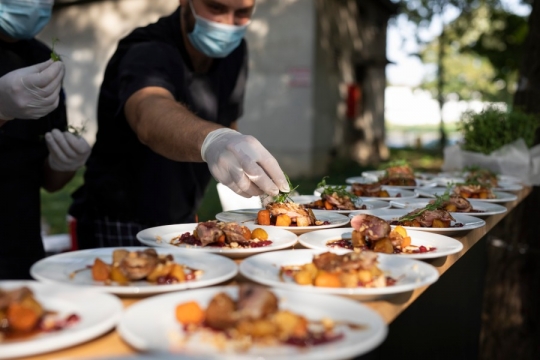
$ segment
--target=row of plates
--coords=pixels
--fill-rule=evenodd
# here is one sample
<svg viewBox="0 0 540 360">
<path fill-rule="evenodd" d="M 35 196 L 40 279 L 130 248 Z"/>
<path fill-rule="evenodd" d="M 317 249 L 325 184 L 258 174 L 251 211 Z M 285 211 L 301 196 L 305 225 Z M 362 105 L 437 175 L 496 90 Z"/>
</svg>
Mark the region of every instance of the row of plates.
<svg viewBox="0 0 540 360">
<path fill-rule="evenodd" d="M 250 359 L 259 358 L 279 360 L 291 359 L 310 360 L 337 358 L 351 358 L 369 351 L 379 345 L 386 337 L 388 330 L 384 320 L 374 311 L 362 304 L 352 300 L 323 294 L 316 294 L 285 289 L 271 289 L 280 301 L 280 309 L 292 311 L 312 320 L 332 319 L 337 324 L 336 331 L 343 334 L 342 338 L 330 343 L 309 347 L 298 347 L 281 345 L 267 346 L 253 346 L 245 352 L 226 351 L 217 347 L 206 339 L 194 337 L 186 343 L 183 328 L 175 319 L 175 309 L 178 304 L 194 300 L 204 309 L 217 293 L 224 292 L 234 299 L 238 297 L 238 288 L 234 286 L 207 288 L 166 294 L 145 299 L 124 310 L 119 299 L 109 294 L 63 286 L 27 281 L 1 281 L 0 288 L 11 289 L 26 286 L 30 287 L 38 299 L 46 309 L 57 311 L 59 316 L 79 315 L 80 321 L 69 329 L 36 335 L 30 339 L 0 343 L 0 359 L 19 357 L 26 357 L 75 345 L 87 341 L 107 332 L 116 326 L 121 338 L 136 349 L 146 352 L 149 359 L 216 359 Z M 354 328 L 344 324 L 354 324 Z"/>
</svg>

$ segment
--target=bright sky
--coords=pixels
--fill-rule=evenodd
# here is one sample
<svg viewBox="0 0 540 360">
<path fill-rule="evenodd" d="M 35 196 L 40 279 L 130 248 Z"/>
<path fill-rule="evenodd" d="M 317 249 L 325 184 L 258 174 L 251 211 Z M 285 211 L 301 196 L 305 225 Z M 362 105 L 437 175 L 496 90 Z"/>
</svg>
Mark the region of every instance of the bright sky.
<svg viewBox="0 0 540 360">
<path fill-rule="evenodd" d="M 387 78 L 390 84 L 395 85 L 404 85 L 413 87 L 419 85 L 427 71 L 434 70 L 424 66 L 417 57 L 408 55 L 418 51 L 418 47 L 415 41 L 414 29 L 405 19 L 398 17 L 396 24 L 389 26 L 387 44 L 387 58 L 394 63 L 387 66 L 386 70 Z M 521 0 L 503 0 L 505 7 L 520 15 L 528 15 L 530 12 L 530 6 L 521 4 Z M 432 39 L 440 33 L 442 26 L 442 20 L 438 19 L 432 22 L 430 29 L 420 34 L 423 39 Z M 454 11 L 448 11 L 444 16 L 444 21 L 447 23 L 453 20 L 458 14 Z"/>
</svg>

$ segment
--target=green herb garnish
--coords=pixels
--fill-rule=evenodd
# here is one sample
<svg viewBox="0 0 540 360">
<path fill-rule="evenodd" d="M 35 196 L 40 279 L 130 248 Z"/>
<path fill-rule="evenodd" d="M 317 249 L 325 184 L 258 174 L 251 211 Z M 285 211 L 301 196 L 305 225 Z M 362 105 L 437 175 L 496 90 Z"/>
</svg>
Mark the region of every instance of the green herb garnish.
<svg viewBox="0 0 540 360">
<path fill-rule="evenodd" d="M 74 135 L 79 137 L 86 132 L 87 128 L 86 126 L 87 122 L 87 120 L 86 120 L 79 126 L 75 126 L 71 124 L 68 124 L 65 131 L 67 131 Z"/>
<path fill-rule="evenodd" d="M 55 62 L 57 61 L 61 61 L 61 60 L 60 56 L 56 53 L 54 49 L 55 48 L 55 44 L 60 40 L 58 38 L 54 38 L 52 41 L 51 53 L 50 55 L 51 59 Z"/>
<path fill-rule="evenodd" d="M 356 201 L 358 197 L 355 195 L 346 190 L 346 186 L 345 185 L 339 186 L 333 186 L 327 185 L 326 180 L 327 176 L 326 176 L 322 178 L 322 180 L 317 184 L 317 188 L 322 188 L 321 197 L 323 197 L 323 195 L 327 195 L 331 196 L 335 193 L 340 197 L 349 197 L 352 201 Z"/>
<path fill-rule="evenodd" d="M 387 163 L 382 166 L 382 169 L 387 169 L 392 167 L 405 166 L 409 166 L 410 168 L 410 165 L 407 160 L 399 159 L 401 160 L 397 160 L 391 161 Z"/>
<path fill-rule="evenodd" d="M 428 203 L 425 207 L 414 213 L 409 214 L 405 215 L 398 220 L 400 221 L 411 221 L 413 220 L 422 214 L 427 211 L 433 211 L 439 209 L 445 202 L 449 201 L 450 197 L 450 189 L 453 184 L 449 184 L 443 195 L 435 195 L 436 199 L 433 203 Z"/>
<path fill-rule="evenodd" d="M 292 184 L 289 178 L 286 174 L 284 174 L 288 182 L 290 191 L 288 192 L 284 192 L 280 191 L 278 195 L 273 198 L 273 202 L 275 203 L 279 203 L 294 202 L 290 198 L 289 196 L 292 192 L 298 188 L 298 184 L 297 186 L 293 188 Z"/>
</svg>

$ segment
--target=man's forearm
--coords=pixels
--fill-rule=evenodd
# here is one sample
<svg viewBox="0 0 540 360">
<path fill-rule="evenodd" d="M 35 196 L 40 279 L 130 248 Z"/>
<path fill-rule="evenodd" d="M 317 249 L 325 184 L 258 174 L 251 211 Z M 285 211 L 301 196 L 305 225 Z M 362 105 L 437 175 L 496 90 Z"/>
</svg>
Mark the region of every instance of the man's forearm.
<svg viewBox="0 0 540 360">
<path fill-rule="evenodd" d="M 171 98 L 158 95 L 148 95 L 137 99 L 130 98 L 126 104 L 125 110 L 128 121 L 142 143 L 148 146 L 156 153 L 175 161 L 198 162 L 202 161 L 200 150 L 206 136 L 210 132 L 223 126 L 203 120 L 194 115 L 184 106 Z"/>
<path fill-rule="evenodd" d="M 74 177 L 75 173 L 74 171 L 62 172 L 51 169 L 49 165 L 48 160 L 45 160 L 43 171 L 43 182 L 42 187 L 49 192 L 54 192 L 59 190 L 62 188 Z"/>
</svg>

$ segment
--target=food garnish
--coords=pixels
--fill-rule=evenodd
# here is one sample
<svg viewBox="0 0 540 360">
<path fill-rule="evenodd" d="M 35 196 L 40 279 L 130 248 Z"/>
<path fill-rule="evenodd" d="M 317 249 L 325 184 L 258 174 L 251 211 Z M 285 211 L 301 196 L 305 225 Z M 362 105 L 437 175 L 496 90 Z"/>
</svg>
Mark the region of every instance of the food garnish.
<svg viewBox="0 0 540 360">
<path fill-rule="evenodd" d="M 399 218 L 399 221 L 412 221 L 417 218 L 425 212 L 428 211 L 432 211 L 439 210 L 445 202 L 448 202 L 450 198 L 450 191 L 448 186 L 446 190 L 442 195 L 434 195 L 436 199 L 425 206 L 424 208 L 416 210 Z"/>
<path fill-rule="evenodd" d="M 284 175 L 287 180 L 289 187 L 290 191 L 288 192 L 283 192 L 280 190 L 278 195 L 273 198 L 273 202 L 276 203 L 280 203 L 293 202 L 290 198 L 290 194 L 298 188 L 298 185 L 294 187 L 293 187 L 289 177 L 285 174 Z"/>
<path fill-rule="evenodd" d="M 312 209 L 331 210 L 354 210 L 365 209 L 365 205 L 356 206 L 355 204 L 358 200 L 357 196 L 347 190 L 345 185 L 341 186 L 332 186 L 326 184 L 327 175 L 317 184 L 317 188 L 322 188 L 321 199 L 304 205 L 304 207 Z"/>
<path fill-rule="evenodd" d="M 4 290 L 0 289 L 0 343 L 12 340 L 16 340 L 38 334 L 42 332 L 51 332 L 61 330 L 73 325 L 79 321 L 79 316 L 75 314 L 61 317 L 57 314 L 44 308 L 42 304 L 36 299 L 31 289 L 23 286 L 23 287 L 11 290 Z"/>
<path fill-rule="evenodd" d="M 396 280 L 384 275 L 383 271 L 377 266 L 377 254 L 369 251 L 362 252 L 352 252 L 341 255 L 333 253 L 327 252 L 314 256 L 311 263 L 300 265 L 281 266 L 280 276 L 284 281 L 286 277 L 293 279 L 296 284 L 301 285 L 310 285 L 320 287 L 342 288 L 340 287 L 352 288 L 363 287 L 370 288 L 383 287 L 394 285 Z"/>
<path fill-rule="evenodd" d="M 51 59 L 55 62 L 57 61 L 61 61 L 61 60 L 60 56 L 56 53 L 54 49 L 57 42 L 59 42 L 59 39 L 57 38 L 53 38 L 52 43 L 51 49 L 51 53 L 50 55 Z"/>
<path fill-rule="evenodd" d="M 218 293 L 211 299 L 205 310 L 196 302 L 192 301 L 178 304 L 175 310 L 175 318 L 182 326 L 186 337 L 185 342 L 196 336 L 209 340 L 222 351 L 245 352 L 255 345 L 262 346 L 291 345 L 301 347 L 309 347 L 328 343 L 342 339 L 344 335 L 336 330 L 336 324 L 330 319 L 323 319 L 319 321 L 313 321 L 291 311 L 280 309 L 278 297 L 271 291 L 263 287 L 247 284 L 239 285 L 238 300 L 234 300 L 226 293 Z"/>
<path fill-rule="evenodd" d="M 184 245 L 206 247 L 215 247 L 237 249 L 244 249 L 262 247 L 271 245 L 272 241 L 268 239 L 268 234 L 263 228 L 257 228 L 252 231 L 246 227 L 233 222 L 207 221 L 198 223 L 193 233 L 187 232 L 171 239 L 170 243 L 177 246 Z"/>
</svg>

